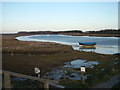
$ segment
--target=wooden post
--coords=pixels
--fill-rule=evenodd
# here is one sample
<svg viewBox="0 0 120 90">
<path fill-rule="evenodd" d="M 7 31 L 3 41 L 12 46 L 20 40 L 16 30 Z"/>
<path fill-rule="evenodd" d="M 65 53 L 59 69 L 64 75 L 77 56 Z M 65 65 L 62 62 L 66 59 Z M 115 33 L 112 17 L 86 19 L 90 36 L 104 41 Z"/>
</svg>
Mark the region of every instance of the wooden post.
<svg viewBox="0 0 120 90">
<path fill-rule="evenodd" d="M 10 78 L 10 74 L 6 72 L 5 74 L 4 72 L 4 88 L 11 88 L 11 83 Z"/>
<path fill-rule="evenodd" d="M 45 90 L 49 90 L 49 84 L 46 79 L 44 83 L 44 88 Z"/>
<path fill-rule="evenodd" d="M 13 52 L 11 52 L 11 56 L 13 56 Z"/>
<path fill-rule="evenodd" d="M 28 55 L 31 56 L 31 55 L 30 51 Z"/>
<path fill-rule="evenodd" d="M 81 66 L 81 78 L 82 84 L 85 84 L 84 77 L 83 78 L 83 73 L 85 73 L 86 72 L 85 67 L 86 66 Z"/>
<path fill-rule="evenodd" d="M 41 78 L 41 76 L 42 75 L 38 74 L 38 78 Z"/>
<path fill-rule="evenodd" d="M 81 78 L 82 84 L 86 84 L 85 83 L 83 76 L 83 72 L 81 72 Z"/>
</svg>

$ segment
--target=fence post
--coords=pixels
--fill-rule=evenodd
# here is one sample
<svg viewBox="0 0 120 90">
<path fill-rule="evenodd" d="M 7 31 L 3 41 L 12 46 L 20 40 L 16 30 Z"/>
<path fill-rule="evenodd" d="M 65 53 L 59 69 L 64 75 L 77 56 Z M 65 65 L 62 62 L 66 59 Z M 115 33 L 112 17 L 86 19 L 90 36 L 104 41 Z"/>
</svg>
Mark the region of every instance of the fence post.
<svg viewBox="0 0 120 90">
<path fill-rule="evenodd" d="M 11 52 L 11 56 L 13 56 L 13 52 Z"/>
<path fill-rule="evenodd" d="M 44 85 L 45 90 L 49 90 L 49 82 L 48 84 L 47 80 L 45 80 Z"/>
<path fill-rule="evenodd" d="M 81 72 L 81 76 L 82 84 L 85 84 L 83 73 L 84 72 Z"/>
<path fill-rule="evenodd" d="M 30 51 L 28 55 L 31 56 L 31 55 Z"/>
<path fill-rule="evenodd" d="M 4 88 L 11 88 L 11 87 L 10 74 L 6 72 L 4 74 Z"/>
</svg>

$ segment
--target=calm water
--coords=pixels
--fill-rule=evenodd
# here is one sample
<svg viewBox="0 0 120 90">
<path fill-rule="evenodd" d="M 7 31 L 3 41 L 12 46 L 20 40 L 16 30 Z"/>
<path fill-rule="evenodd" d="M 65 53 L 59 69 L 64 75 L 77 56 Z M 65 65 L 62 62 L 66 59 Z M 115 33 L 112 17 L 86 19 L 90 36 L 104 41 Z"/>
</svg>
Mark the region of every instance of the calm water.
<svg viewBox="0 0 120 90">
<path fill-rule="evenodd" d="M 15 38 L 21 41 L 39 41 L 50 42 L 54 42 L 67 45 L 71 45 L 72 46 L 74 50 L 82 50 L 79 48 L 79 44 L 77 43 L 82 42 L 97 42 L 96 49 L 81 49 L 84 51 L 93 51 L 97 53 L 107 54 L 111 54 L 118 53 L 118 39 L 120 38 L 114 37 L 98 37 L 82 36 L 76 36 L 60 35 L 34 35 L 30 36 L 23 36 L 17 37 Z"/>
<path fill-rule="evenodd" d="M 59 79 L 66 78 L 72 80 L 81 80 L 81 76 L 79 72 L 80 71 L 80 67 L 83 66 L 85 66 L 87 68 L 92 68 L 97 65 L 100 64 L 96 61 L 90 61 L 78 59 L 76 60 L 74 60 L 68 63 L 68 62 L 63 63 L 66 65 L 58 67 L 57 67 L 50 72 L 45 73 L 45 76 L 47 76 L 52 79 L 57 80 L 61 80 Z M 90 75 L 84 75 L 84 79 L 88 79 L 86 78 Z M 74 70 L 77 69 L 79 70 Z"/>
</svg>

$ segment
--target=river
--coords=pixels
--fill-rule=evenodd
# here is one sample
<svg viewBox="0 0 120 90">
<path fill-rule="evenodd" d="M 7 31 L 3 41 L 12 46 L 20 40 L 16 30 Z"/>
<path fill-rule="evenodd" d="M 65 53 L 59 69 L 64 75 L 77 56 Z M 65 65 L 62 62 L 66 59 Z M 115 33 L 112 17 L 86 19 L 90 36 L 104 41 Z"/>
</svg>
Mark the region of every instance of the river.
<svg viewBox="0 0 120 90">
<path fill-rule="evenodd" d="M 17 40 L 24 41 L 40 41 L 49 42 L 53 42 L 62 44 L 66 45 L 70 45 L 72 46 L 74 50 L 90 51 L 93 51 L 97 53 L 106 54 L 112 54 L 119 53 L 118 50 L 118 42 L 119 38 L 117 37 L 101 37 L 85 36 L 78 36 L 62 35 L 53 35 L 55 34 L 49 35 L 49 34 L 47 35 L 38 35 L 24 36 L 16 37 Z M 97 44 L 96 43 L 96 48 L 92 49 L 80 49 L 79 44 L 79 42 L 96 42 Z"/>
</svg>

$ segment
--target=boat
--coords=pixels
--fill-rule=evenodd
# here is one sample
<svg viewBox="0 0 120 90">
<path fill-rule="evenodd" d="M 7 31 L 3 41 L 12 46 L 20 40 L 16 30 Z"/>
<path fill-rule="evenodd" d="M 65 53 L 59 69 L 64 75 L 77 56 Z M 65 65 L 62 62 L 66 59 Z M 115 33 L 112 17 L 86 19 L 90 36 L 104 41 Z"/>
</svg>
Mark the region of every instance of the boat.
<svg viewBox="0 0 120 90">
<path fill-rule="evenodd" d="M 79 45 L 91 46 L 97 45 L 96 44 L 96 42 L 79 42 Z"/>
</svg>

